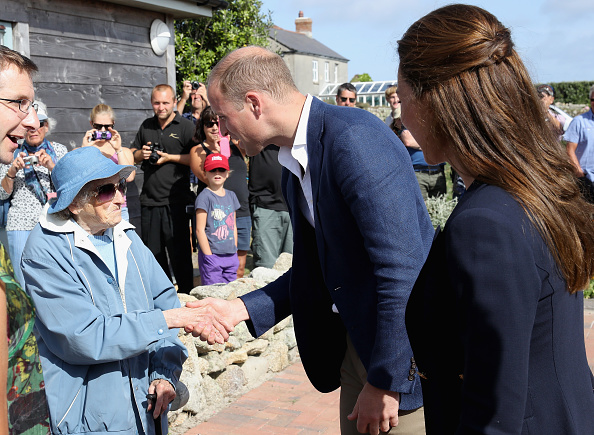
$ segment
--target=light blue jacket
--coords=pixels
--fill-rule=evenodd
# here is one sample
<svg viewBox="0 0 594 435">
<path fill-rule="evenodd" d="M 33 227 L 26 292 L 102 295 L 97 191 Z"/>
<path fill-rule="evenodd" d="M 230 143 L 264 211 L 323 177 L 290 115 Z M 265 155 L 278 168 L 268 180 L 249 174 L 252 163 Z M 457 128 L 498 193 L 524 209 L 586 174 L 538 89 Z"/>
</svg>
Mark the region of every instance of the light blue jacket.
<svg viewBox="0 0 594 435">
<path fill-rule="evenodd" d="M 36 305 L 36 330 L 50 412 L 51 430 L 55 434 L 106 433 L 136 434 L 136 425 L 133 404 L 138 407 L 145 434 L 155 434 L 153 415 L 146 412 L 148 387 L 153 380 L 163 378 L 176 385 L 188 352 L 177 337 L 178 329 L 168 330 L 162 310 L 181 307 L 175 290 L 159 265 L 128 222 L 123 221 L 113 228 L 118 280 L 113 276 L 82 228 L 72 221 L 62 221 L 47 213 L 47 205 L 39 222 L 29 236 L 21 262 L 28 292 Z M 162 419 L 163 434 L 167 432 L 167 421 L 165 413 Z"/>
</svg>

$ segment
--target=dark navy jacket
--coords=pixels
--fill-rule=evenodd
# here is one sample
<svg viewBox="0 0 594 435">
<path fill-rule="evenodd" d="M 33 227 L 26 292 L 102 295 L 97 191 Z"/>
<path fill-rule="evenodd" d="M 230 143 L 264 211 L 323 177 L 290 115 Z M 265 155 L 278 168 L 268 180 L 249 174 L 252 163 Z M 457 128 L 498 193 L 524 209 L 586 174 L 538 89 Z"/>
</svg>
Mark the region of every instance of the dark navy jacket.
<svg viewBox="0 0 594 435">
<path fill-rule="evenodd" d="M 406 312 L 406 323 L 419 370 L 427 377 L 422 380 L 427 434 L 483 434 L 594 435 L 594 400 L 592 376 L 585 353 L 583 319 L 583 293 L 570 295 L 548 248 L 518 202 L 502 189 L 475 181 L 464 195 L 440 234 L 436 237 L 425 265 L 411 295 Z"/>
<path fill-rule="evenodd" d="M 418 377 L 410 372 L 412 353 L 404 324 L 404 312 L 412 286 L 429 251 L 433 230 L 405 147 L 381 120 L 365 111 L 328 105 L 314 98 L 308 122 L 307 146 L 314 204 L 315 230 L 306 220 L 298 206 L 298 198 L 302 194 L 299 180 L 287 170 L 283 170 L 283 190 L 292 220 L 294 245 L 293 266 L 288 272 L 270 285 L 242 297 L 251 318 L 248 326 L 254 335 L 260 335 L 292 313 L 300 355 L 307 373 L 313 385 L 324 393 L 340 387 L 340 368 L 345 352 L 348 333 L 368 373 L 368 382 L 376 387 L 402 393 L 401 409 L 415 409 L 423 404 Z M 340 315 L 332 312 L 332 304 L 337 306 Z"/>
</svg>

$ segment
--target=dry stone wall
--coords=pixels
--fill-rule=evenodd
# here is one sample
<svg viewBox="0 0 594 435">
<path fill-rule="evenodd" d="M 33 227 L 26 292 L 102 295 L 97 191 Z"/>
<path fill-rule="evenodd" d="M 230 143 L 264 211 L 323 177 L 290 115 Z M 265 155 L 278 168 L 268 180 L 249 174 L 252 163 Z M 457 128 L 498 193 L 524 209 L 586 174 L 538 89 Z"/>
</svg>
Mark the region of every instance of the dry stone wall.
<svg viewBox="0 0 594 435">
<path fill-rule="evenodd" d="M 298 357 L 292 317 L 288 317 L 257 339 L 252 336 L 244 322 L 240 323 L 230 335 L 228 342 L 223 345 L 210 345 L 181 330 L 179 336 L 181 340 L 188 349 L 189 357 L 185 363 L 180 380 L 189 388 L 190 399 L 182 409 L 168 413 L 170 433 L 175 435 L 183 433 L 208 418 L 244 393 L 257 386 L 291 364 Z M 209 297 L 214 297 L 230 300 L 260 288 L 278 278 L 290 268 L 293 257 L 289 254 L 282 254 L 274 265 L 273 269 L 259 268 L 254 269 L 247 278 L 242 278 L 226 285 L 198 286 L 189 295 L 179 294 L 181 303 Z"/>
</svg>

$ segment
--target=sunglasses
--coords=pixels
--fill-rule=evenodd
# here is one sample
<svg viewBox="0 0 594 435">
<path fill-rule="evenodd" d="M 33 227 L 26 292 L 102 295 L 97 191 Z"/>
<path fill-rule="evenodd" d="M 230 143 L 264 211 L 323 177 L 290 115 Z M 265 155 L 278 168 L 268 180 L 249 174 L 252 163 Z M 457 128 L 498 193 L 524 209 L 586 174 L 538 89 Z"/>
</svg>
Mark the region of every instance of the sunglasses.
<svg viewBox="0 0 594 435">
<path fill-rule="evenodd" d="M 114 128 L 112 127 L 116 124 L 101 124 L 93 123 L 93 128 L 97 130 L 101 130 L 101 129 L 105 128 L 105 130 L 108 130 L 110 128 Z"/>
<path fill-rule="evenodd" d="M 218 125 L 218 121 L 209 121 L 204 124 L 206 128 L 211 128 L 216 125 Z"/>
<path fill-rule="evenodd" d="M 40 128 L 45 126 L 49 123 L 48 122 L 47 120 L 42 120 L 44 121 L 40 121 Z"/>
<path fill-rule="evenodd" d="M 340 97 L 340 98 L 343 103 L 346 102 L 347 102 L 347 100 L 351 103 L 355 103 L 356 99 L 357 98 Z"/>
<path fill-rule="evenodd" d="M 96 188 L 93 194 L 98 204 L 102 204 L 113 200 L 118 190 L 122 196 L 125 196 L 127 191 L 127 185 L 126 180 L 123 178 L 116 184 L 111 183 L 102 185 Z"/>
<path fill-rule="evenodd" d="M 227 169 L 223 168 L 215 168 L 207 172 L 213 173 L 218 172 L 223 172 L 223 173 L 227 171 Z"/>
</svg>

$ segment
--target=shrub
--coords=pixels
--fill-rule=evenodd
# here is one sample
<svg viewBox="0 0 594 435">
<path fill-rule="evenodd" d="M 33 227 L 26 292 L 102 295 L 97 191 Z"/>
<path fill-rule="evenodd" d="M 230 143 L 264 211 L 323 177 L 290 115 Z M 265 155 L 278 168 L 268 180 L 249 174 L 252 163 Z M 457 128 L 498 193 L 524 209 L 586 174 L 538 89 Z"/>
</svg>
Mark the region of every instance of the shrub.
<svg viewBox="0 0 594 435">
<path fill-rule="evenodd" d="M 446 222 L 453 210 L 457 204 L 457 199 L 447 199 L 447 197 L 443 195 L 438 195 L 440 196 L 428 198 L 425 202 L 428 211 L 434 228 L 440 227 L 443 228 Z"/>
<path fill-rule="evenodd" d="M 590 298 L 594 298 L 594 279 L 590 281 L 590 284 L 588 288 L 584 290 L 584 298 L 588 299 Z"/>
</svg>

